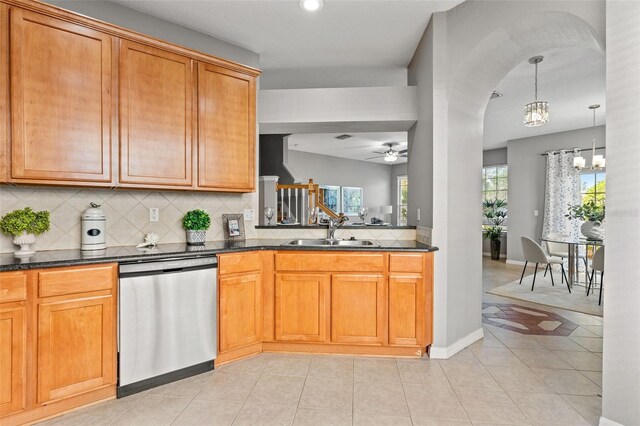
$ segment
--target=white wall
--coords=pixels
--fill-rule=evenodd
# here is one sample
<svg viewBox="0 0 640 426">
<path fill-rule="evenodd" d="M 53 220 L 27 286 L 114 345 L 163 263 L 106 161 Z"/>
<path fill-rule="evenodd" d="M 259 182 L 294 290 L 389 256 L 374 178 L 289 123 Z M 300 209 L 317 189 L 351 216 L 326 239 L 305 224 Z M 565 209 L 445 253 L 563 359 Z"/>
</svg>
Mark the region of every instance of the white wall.
<svg viewBox="0 0 640 426">
<path fill-rule="evenodd" d="M 332 88 L 269 90 L 260 90 L 258 96 L 259 109 L 258 116 L 261 134 L 280 133 L 313 133 L 407 131 L 417 118 L 416 87 L 364 87 L 362 88 Z"/>
<path fill-rule="evenodd" d="M 505 75 L 518 64 L 544 50 L 559 48 L 579 48 L 602 51 L 604 30 L 604 3 L 600 1 L 540 1 L 534 2 L 468 1 L 445 13 L 435 13 L 425 35 L 432 31 L 432 43 L 420 43 L 409 72 L 409 84 L 414 79 L 421 79 L 418 85 L 431 84 L 431 88 L 419 87 L 418 103 L 419 119 L 415 129 L 422 130 L 409 132 L 410 146 L 432 140 L 433 150 L 417 156 L 410 150 L 410 173 L 416 162 L 432 170 L 433 180 L 432 193 L 426 195 L 428 206 L 432 211 L 433 244 L 442 249 L 435 255 L 434 324 L 434 342 L 431 353 L 437 357 L 448 357 L 482 336 L 481 319 L 482 288 L 481 258 L 482 238 L 478 228 L 481 221 L 481 183 L 479 178 L 482 166 L 483 117 L 491 92 Z"/>
<path fill-rule="evenodd" d="M 502 165 L 507 164 L 507 148 L 497 148 L 499 149 L 485 150 L 483 152 L 483 166 L 489 166 Z"/>
<path fill-rule="evenodd" d="M 604 301 L 603 393 L 601 425 L 640 425 L 640 283 L 638 276 L 640 261 L 640 149 L 640 122 L 638 114 L 640 110 L 640 1 L 607 1 L 607 118 L 607 202 Z"/>
<path fill-rule="evenodd" d="M 509 203 L 508 207 L 509 221 L 508 233 L 511 237 L 508 243 L 508 260 L 519 261 L 524 261 L 519 237 L 523 235 L 538 241 L 541 237 L 543 221 L 546 178 L 546 156 L 539 155 L 545 152 L 562 149 L 581 148 L 590 148 L 592 144 L 592 128 L 574 130 L 508 141 L 508 193 Z M 605 126 L 596 126 L 597 147 L 605 146 L 606 136 Z M 582 152 L 587 161 L 587 165 L 591 163 L 591 152 Z M 538 209 L 539 215 L 535 217 L 533 211 Z M 598 150 L 598 154 L 604 154 L 603 150 Z"/>
<path fill-rule="evenodd" d="M 261 76 L 261 90 L 283 89 L 327 88 L 407 86 L 407 67 L 350 67 L 348 68 L 315 68 L 293 69 L 273 69 L 265 70 Z"/>
<path fill-rule="evenodd" d="M 362 187 L 363 191 L 364 203 L 366 207 L 377 207 L 391 204 L 391 165 L 381 164 L 292 150 L 288 152 L 288 167 L 298 182 L 307 182 L 310 177 L 318 184 L 323 185 Z"/>
</svg>

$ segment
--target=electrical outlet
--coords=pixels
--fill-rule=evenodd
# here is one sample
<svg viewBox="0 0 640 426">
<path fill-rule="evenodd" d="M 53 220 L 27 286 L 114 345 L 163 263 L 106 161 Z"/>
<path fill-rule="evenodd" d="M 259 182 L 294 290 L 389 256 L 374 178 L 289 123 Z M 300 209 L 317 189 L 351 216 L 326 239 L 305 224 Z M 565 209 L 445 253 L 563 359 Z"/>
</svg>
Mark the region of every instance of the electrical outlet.
<svg viewBox="0 0 640 426">
<path fill-rule="evenodd" d="M 539 214 L 539 211 L 538 210 L 534 210 L 533 214 L 536 218 Z"/>
<path fill-rule="evenodd" d="M 253 221 L 254 219 L 254 210 L 252 209 L 244 209 L 243 212 L 244 220 L 247 221 Z"/>
<path fill-rule="evenodd" d="M 160 217 L 160 215 L 159 208 L 150 208 L 149 211 L 149 218 L 150 222 L 158 222 Z"/>
</svg>

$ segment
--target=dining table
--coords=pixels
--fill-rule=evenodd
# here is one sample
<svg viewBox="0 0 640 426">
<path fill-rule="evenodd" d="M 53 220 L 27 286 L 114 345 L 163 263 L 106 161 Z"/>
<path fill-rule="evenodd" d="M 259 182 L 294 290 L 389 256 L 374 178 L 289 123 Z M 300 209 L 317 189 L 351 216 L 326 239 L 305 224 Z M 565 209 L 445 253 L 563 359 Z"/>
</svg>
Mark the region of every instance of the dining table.
<svg viewBox="0 0 640 426">
<path fill-rule="evenodd" d="M 579 282 L 579 246 L 591 246 L 595 248 L 600 247 L 605 245 L 604 240 L 594 240 L 580 237 L 560 236 L 543 236 L 540 240 L 557 243 L 567 244 L 568 250 L 568 269 L 567 278 L 570 287 Z M 587 280 L 585 279 L 585 285 Z"/>
</svg>

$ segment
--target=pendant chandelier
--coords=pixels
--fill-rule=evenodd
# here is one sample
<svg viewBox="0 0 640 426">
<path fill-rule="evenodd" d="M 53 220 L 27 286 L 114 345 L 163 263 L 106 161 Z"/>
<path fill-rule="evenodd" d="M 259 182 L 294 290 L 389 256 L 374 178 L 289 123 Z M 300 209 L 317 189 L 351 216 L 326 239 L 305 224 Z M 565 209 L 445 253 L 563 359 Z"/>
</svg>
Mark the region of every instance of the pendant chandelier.
<svg viewBox="0 0 640 426">
<path fill-rule="evenodd" d="M 573 164 L 576 169 L 580 170 L 584 169 L 593 170 L 600 170 L 606 166 L 606 160 L 603 155 L 596 155 L 595 151 L 596 149 L 596 109 L 600 107 L 599 103 L 588 107 L 593 112 L 592 131 L 592 167 L 586 167 L 586 161 L 584 157 L 580 156 L 574 158 Z"/>
<path fill-rule="evenodd" d="M 526 105 L 525 104 L 523 123 L 526 127 L 537 127 L 543 125 L 549 121 L 549 104 L 545 101 L 538 101 L 538 64 L 543 61 L 544 56 L 536 56 L 529 59 L 529 62 L 535 66 L 535 101 Z"/>
</svg>

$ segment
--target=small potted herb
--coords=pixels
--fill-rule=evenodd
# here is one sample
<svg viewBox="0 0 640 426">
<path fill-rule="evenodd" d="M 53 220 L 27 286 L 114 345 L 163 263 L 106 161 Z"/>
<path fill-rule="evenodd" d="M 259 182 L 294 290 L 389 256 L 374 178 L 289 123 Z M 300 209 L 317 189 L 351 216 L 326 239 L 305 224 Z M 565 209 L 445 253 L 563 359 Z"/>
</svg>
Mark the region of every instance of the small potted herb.
<svg viewBox="0 0 640 426">
<path fill-rule="evenodd" d="M 14 237 L 13 243 L 20 246 L 20 250 L 15 252 L 15 256 L 30 256 L 36 252 L 30 246 L 36 242 L 36 235 L 40 235 L 50 229 L 50 213 L 47 211 L 34 212 L 31 208 L 27 207 L 22 210 L 15 210 L 3 216 L 0 220 L 0 229 L 3 233 Z"/>
<path fill-rule="evenodd" d="M 604 228 L 603 223 L 605 216 L 605 206 L 594 201 L 590 200 L 581 205 L 569 205 L 569 213 L 564 216 L 572 220 L 580 220 L 585 222 L 581 226 L 581 233 L 589 240 L 604 240 Z"/>
<path fill-rule="evenodd" d="M 206 238 L 206 230 L 210 228 L 211 220 L 209 214 L 205 211 L 201 209 L 195 209 L 186 213 L 182 221 L 183 226 L 186 231 L 187 244 L 192 245 L 201 245 L 205 244 Z"/>
<path fill-rule="evenodd" d="M 503 229 L 502 225 L 507 217 L 507 213 L 506 209 L 507 203 L 505 200 L 495 199 L 497 200 L 485 200 L 483 203 L 483 216 L 492 224 L 483 226 L 483 236 L 490 241 L 491 251 L 491 256 L 492 260 L 500 260 L 500 252 L 501 240 Z"/>
</svg>

